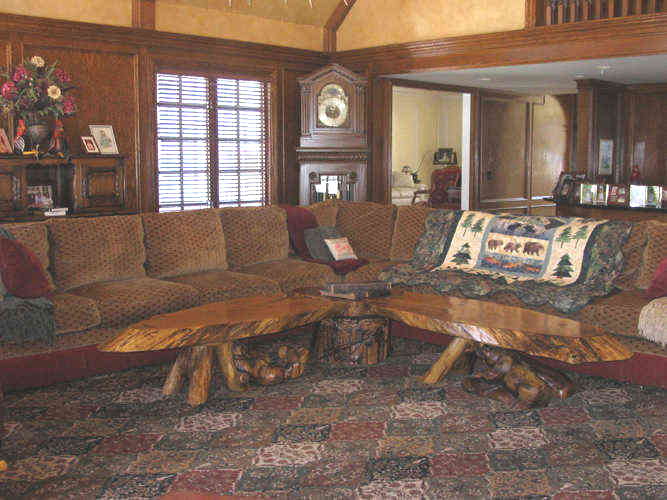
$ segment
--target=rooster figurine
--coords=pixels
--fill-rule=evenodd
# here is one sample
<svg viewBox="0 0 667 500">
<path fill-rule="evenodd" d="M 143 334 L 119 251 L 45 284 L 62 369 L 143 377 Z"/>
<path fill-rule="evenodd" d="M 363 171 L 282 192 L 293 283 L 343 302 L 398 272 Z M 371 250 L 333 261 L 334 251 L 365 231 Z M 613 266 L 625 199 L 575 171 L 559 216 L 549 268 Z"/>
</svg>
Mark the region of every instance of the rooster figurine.
<svg viewBox="0 0 667 500">
<path fill-rule="evenodd" d="M 64 129 L 63 124 L 61 120 L 56 120 L 54 132 L 52 137 L 48 146 L 48 153 L 55 156 L 59 158 L 64 158 L 69 150 L 68 146 L 67 141 L 64 134 Z"/>
<path fill-rule="evenodd" d="M 20 118 L 18 125 L 15 138 L 13 142 L 13 149 L 16 154 L 22 154 L 25 148 L 26 144 L 24 134 L 25 136 L 26 128 L 24 121 Z"/>
</svg>

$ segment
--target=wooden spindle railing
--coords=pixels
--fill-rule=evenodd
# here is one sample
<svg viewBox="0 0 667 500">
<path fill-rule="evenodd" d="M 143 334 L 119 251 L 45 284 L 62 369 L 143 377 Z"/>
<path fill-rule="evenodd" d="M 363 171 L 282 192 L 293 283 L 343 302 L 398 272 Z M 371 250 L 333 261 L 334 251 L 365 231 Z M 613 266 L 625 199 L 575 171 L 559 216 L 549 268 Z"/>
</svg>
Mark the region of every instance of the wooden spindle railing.
<svg viewBox="0 0 667 500">
<path fill-rule="evenodd" d="M 549 0 L 534 0 L 545 2 L 543 11 L 544 19 L 537 19 L 536 25 L 552 25 L 578 22 L 582 21 L 652 14 L 664 12 L 667 0 Z"/>
</svg>

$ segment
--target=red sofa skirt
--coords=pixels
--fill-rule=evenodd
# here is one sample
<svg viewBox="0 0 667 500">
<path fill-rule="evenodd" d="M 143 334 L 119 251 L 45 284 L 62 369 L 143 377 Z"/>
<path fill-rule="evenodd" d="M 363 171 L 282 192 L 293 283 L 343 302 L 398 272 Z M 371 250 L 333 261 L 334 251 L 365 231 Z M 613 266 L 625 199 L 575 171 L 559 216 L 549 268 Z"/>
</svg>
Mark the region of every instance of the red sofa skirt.
<svg viewBox="0 0 667 500">
<path fill-rule="evenodd" d="M 0 389 L 7 391 L 47 386 L 53 384 L 131 368 L 139 366 L 172 362 L 176 358 L 177 350 L 156 351 L 133 353 L 114 353 L 98 351 L 94 345 L 55 352 L 10 359 L 0 361 Z M 636 353 L 631 359 L 623 361 L 572 365 L 554 360 L 536 357 L 540 362 L 557 369 L 625 381 L 641 385 L 661 387 L 667 389 L 667 358 L 643 353 Z M 444 346 L 448 345 L 453 337 L 415 328 L 396 322 L 392 322 L 392 335 L 412 339 Z"/>
</svg>

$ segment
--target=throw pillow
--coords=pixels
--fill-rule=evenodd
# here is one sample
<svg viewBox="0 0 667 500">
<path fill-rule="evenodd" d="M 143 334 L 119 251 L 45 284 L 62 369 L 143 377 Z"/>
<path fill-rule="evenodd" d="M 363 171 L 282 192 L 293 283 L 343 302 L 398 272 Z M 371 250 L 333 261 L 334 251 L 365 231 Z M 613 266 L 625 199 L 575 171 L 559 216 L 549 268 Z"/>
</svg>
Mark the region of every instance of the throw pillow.
<svg viewBox="0 0 667 500">
<path fill-rule="evenodd" d="M 665 254 L 665 248 L 667 245 L 667 223 L 655 220 L 647 221 L 646 230 L 647 242 L 644 251 L 641 269 L 637 281 L 637 288 L 643 289 L 647 289 L 658 266 L 663 259 Z"/>
<path fill-rule="evenodd" d="M 349 259 L 357 259 L 357 257 L 349 242 L 347 238 L 343 237 L 344 238 L 328 239 L 324 240 L 331 253 L 336 261 L 344 260 Z"/>
<path fill-rule="evenodd" d="M 667 296 L 667 258 L 664 258 L 657 268 L 646 294 L 648 299 L 655 299 Z"/>
<path fill-rule="evenodd" d="M 39 298 L 49 293 L 52 289 L 45 271 L 37 256 L 23 244 L 15 240 L 0 236 L 0 275 L 8 294 L 21 298 Z"/>
<path fill-rule="evenodd" d="M 329 262 L 334 260 L 332 255 L 324 239 L 334 239 L 341 238 L 341 234 L 335 227 L 327 226 L 320 226 L 315 228 L 309 228 L 304 230 L 304 237 L 306 245 L 310 254 L 313 259 Z"/>
</svg>

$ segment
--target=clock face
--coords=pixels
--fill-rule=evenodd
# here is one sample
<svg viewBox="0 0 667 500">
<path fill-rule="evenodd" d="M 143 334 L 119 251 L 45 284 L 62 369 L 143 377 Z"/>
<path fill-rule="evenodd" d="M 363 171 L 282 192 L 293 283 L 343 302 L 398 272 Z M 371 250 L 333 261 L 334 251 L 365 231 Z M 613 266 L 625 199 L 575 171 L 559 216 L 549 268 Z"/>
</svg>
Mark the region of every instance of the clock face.
<svg viewBox="0 0 667 500">
<path fill-rule="evenodd" d="M 348 104 L 348 97 L 343 87 L 337 84 L 332 84 L 324 85 L 318 96 L 318 110 L 317 114 L 320 125 L 327 127 L 340 127 L 346 123 L 349 109 Z"/>
</svg>

